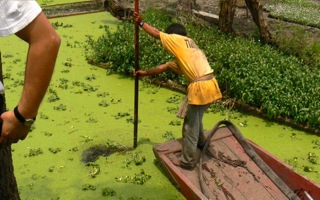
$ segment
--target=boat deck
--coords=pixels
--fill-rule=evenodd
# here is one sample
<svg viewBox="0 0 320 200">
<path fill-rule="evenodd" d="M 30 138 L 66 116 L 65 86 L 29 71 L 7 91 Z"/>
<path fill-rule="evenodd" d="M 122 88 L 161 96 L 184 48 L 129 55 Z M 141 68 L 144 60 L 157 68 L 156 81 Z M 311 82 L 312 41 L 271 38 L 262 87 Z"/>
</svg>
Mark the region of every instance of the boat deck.
<svg viewBox="0 0 320 200">
<path fill-rule="evenodd" d="M 181 139 L 174 140 L 158 145 L 154 146 L 154 153 L 168 174 L 173 183 L 180 189 L 187 199 L 207 199 L 230 200 L 263 200 L 272 199 L 276 200 L 289 199 L 314 199 L 312 198 L 307 198 L 305 194 L 300 194 L 301 197 L 288 195 L 287 191 L 279 188 L 273 179 L 269 179 L 268 172 L 265 173 L 253 160 L 227 127 L 223 127 L 218 129 L 217 133 L 213 135 L 206 151 L 202 153 L 201 168 L 201 173 L 202 177 L 200 177 L 200 167 L 199 163 L 201 155 L 201 150 L 197 152 L 197 164 L 194 170 L 186 170 L 174 165 L 170 159 L 173 156 L 180 156 L 181 152 Z M 319 196 L 320 192 L 318 184 L 315 189 Z M 267 170 L 273 171 L 268 166 Z M 289 189 L 294 195 L 293 190 Z"/>
</svg>

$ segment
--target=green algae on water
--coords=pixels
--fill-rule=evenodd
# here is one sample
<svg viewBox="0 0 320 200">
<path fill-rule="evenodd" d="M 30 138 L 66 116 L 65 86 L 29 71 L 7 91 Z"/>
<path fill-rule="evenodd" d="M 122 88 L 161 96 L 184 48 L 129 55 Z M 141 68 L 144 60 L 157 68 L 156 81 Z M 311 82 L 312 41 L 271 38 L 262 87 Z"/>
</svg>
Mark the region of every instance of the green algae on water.
<svg viewBox="0 0 320 200">
<path fill-rule="evenodd" d="M 107 25 L 112 29 L 116 29 L 116 25 L 121 23 L 106 12 L 54 19 L 50 19 L 52 23 L 65 24 L 72 26 L 67 28 L 58 27 L 57 31 L 62 38 L 62 42 L 54 74 L 48 91 L 39 111 L 43 117 L 39 117 L 32 131 L 25 140 L 13 145 L 13 161 L 21 199 L 66 199 L 71 200 L 102 199 L 106 197 L 114 199 L 185 199 L 178 189 L 170 182 L 154 156 L 152 149 L 153 145 L 172 139 L 181 137 L 181 120 L 176 118 L 175 114 L 184 95 L 162 88 L 152 86 L 145 83 L 140 85 L 139 100 L 138 147 L 131 151 L 115 151 L 109 155 L 104 151 L 98 156 L 93 156 L 84 163 L 82 159 L 84 152 L 92 147 L 98 147 L 98 151 L 114 144 L 120 144 L 126 147 L 133 147 L 133 141 L 134 80 L 114 74 L 110 74 L 104 69 L 89 65 L 85 60 L 84 55 L 85 40 L 87 35 L 97 38 L 104 32 L 100 27 Z M 293 168 L 300 173 L 320 183 L 318 157 L 320 153 L 319 142 L 319 136 L 295 130 L 288 127 L 233 111 L 224 111 L 210 107 L 210 111 L 204 115 L 204 129 L 209 130 L 220 120 L 228 119 L 238 126 L 243 135 L 282 160 L 296 162 Z M 4 84 L 6 88 L 7 105 L 9 109 L 14 108 L 22 91 L 24 63 L 28 46 L 14 36 L 0 38 L 0 46 L 3 57 Z M 28 156 L 31 148 L 35 156 Z M 125 183 L 116 179 L 126 180 L 126 176 L 129 181 Z M 132 184 L 131 180 L 138 181 Z"/>
</svg>

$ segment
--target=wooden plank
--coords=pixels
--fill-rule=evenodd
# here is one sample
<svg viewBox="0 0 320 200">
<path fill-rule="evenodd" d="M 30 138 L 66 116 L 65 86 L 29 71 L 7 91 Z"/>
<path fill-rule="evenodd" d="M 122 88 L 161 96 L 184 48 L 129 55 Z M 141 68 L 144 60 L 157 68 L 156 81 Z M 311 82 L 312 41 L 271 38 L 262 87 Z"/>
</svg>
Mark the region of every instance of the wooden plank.
<svg viewBox="0 0 320 200">
<path fill-rule="evenodd" d="M 247 163 L 242 167 L 235 167 L 237 168 L 241 168 L 243 169 L 238 171 L 239 179 L 238 179 L 236 174 L 232 177 L 234 181 L 237 181 L 239 190 L 247 197 L 253 197 L 255 193 L 259 195 L 253 198 L 268 199 L 268 198 L 273 199 L 288 199 L 282 192 L 266 175 L 250 158 L 246 153 L 242 147 L 237 141 L 234 137 L 231 137 L 226 139 L 226 138 L 219 142 L 221 147 L 224 145 L 225 146 L 219 150 L 225 154 L 224 156 L 228 157 L 232 160 L 236 160 L 241 161 Z"/>
<path fill-rule="evenodd" d="M 311 198 L 307 197 L 306 192 L 314 199 L 320 199 L 320 185 L 317 183 L 295 172 L 292 168 L 292 167 L 285 163 L 257 145 L 251 141 L 248 141 L 253 148 L 256 152 L 268 165 L 293 191 L 295 191 L 302 200 L 308 200 Z"/>
</svg>

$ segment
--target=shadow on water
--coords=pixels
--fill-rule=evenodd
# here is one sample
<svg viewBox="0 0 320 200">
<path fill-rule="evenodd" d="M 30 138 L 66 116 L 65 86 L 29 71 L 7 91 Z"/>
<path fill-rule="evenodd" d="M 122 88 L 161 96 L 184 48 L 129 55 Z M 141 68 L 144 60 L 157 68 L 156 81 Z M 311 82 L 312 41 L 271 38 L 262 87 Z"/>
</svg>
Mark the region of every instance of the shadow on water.
<svg viewBox="0 0 320 200">
<path fill-rule="evenodd" d="M 113 153 L 120 152 L 124 152 L 131 151 L 132 149 L 132 148 L 117 144 L 114 144 L 107 142 L 107 144 L 96 144 L 86 149 L 82 152 L 81 161 L 85 164 L 92 163 L 96 161 L 100 156 L 106 157 L 112 155 Z"/>
<path fill-rule="evenodd" d="M 100 156 L 107 157 L 117 152 L 128 152 L 133 150 L 132 148 L 109 141 L 105 144 L 95 144 L 89 147 L 83 151 L 81 157 L 81 161 L 85 164 L 92 163 L 96 161 Z M 139 145 L 145 144 L 152 145 L 152 146 L 157 144 L 153 142 L 148 138 L 140 138 L 138 142 Z"/>
</svg>

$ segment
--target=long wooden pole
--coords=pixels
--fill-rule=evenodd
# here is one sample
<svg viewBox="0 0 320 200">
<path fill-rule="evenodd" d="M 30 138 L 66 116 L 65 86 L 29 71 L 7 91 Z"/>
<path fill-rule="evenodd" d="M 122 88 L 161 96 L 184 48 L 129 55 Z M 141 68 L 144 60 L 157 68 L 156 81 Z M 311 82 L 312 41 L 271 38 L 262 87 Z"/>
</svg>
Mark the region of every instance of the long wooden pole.
<svg viewBox="0 0 320 200">
<path fill-rule="evenodd" d="M 138 128 L 138 105 L 139 87 L 139 78 L 137 75 L 135 78 L 134 103 L 134 148 L 138 147 L 137 146 Z M 135 60 L 134 58 L 135 66 L 134 64 L 135 71 L 139 70 L 139 26 L 138 22 L 135 22 L 135 32 L 134 36 L 135 52 Z M 134 7 L 135 12 L 139 13 L 139 0 L 135 0 L 135 9 Z"/>
</svg>

